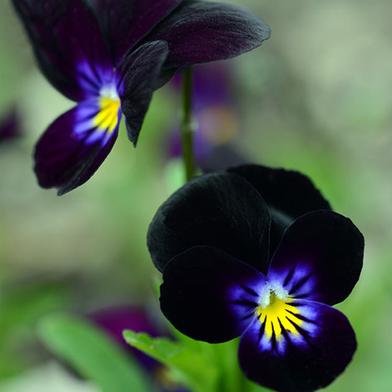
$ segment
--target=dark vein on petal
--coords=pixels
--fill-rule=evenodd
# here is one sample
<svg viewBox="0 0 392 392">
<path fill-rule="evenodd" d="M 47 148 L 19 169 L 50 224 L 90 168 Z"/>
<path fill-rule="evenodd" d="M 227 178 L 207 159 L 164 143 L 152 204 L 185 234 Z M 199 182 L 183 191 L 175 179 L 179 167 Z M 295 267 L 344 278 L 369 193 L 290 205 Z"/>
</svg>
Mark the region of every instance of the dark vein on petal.
<svg viewBox="0 0 392 392">
<path fill-rule="evenodd" d="M 308 274 L 297 281 L 290 290 L 290 294 L 293 294 L 299 290 L 310 278 L 312 274 L 311 272 L 310 274 Z"/>
<path fill-rule="evenodd" d="M 317 322 L 308 318 L 304 316 L 299 313 L 295 313 L 287 309 L 285 309 L 285 311 L 293 316 L 298 319 L 309 323 L 316 324 L 317 326 Z"/>
<path fill-rule="evenodd" d="M 283 285 L 283 286 L 287 286 L 288 284 L 291 280 L 294 274 L 295 270 L 295 266 L 291 268 L 288 273 L 284 280 Z"/>
<path fill-rule="evenodd" d="M 264 334 L 265 330 L 265 321 L 263 324 L 262 322 L 259 330 L 258 342 L 260 343 L 261 340 Z"/>
<path fill-rule="evenodd" d="M 252 289 L 246 286 L 241 284 L 240 287 L 246 292 L 250 295 L 256 297 L 258 297 L 258 293 Z"/>
<path fill-rule="evenodd" d="M 250 300 L 244 299 L 240 299 L 232 301 L 229 303 L 236 305 L 240 305 L 252 307 L 254 308 L 258 306 L 258 304 L 257 303 Z"/>
</svg>

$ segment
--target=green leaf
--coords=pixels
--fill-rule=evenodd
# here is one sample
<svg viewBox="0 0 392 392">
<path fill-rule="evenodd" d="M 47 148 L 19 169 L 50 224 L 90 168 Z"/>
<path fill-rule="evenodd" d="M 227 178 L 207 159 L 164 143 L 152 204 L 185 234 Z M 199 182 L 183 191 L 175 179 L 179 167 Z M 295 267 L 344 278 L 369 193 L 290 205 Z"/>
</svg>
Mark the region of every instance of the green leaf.
<svg viewBox="0 0 392 392">
<path fill-rule="evenodd" d="M 39 325 L 39 336 L 52 352 L 62 358 L 88 379 L 94 382 L 104 392 L 146 392 L 151 390 L 151 386 L 144 377 L 137 365 L 114 343 L 103 333 L 91 325 L 87 322 L 77 318 L 65 315 L 57 315 L 45 318 Z"/>
<path fill-rule="evenodd" d="M 131 331 L 124 331 L 124 337 L 128 344 L 136 348 L 165 365 L 171 370 L 175 381 L 187 386 L 194 392 L 209 392 L 216 391 L 217 379 L 217 369 L 213 366 L 208 366 L 211 364 L 210 357 L 211 354 L 210 345 L 203 343 L 192 344 L 188 346 L 182 342 L 171 340 L 167 338 L 153 338 L 144 333 L 138 333 Z"/>
<path fill-rule="evenodd" d="M 24 332 L 30 336 L 30 331 L 40 318 L 49 313 L 65 307 L 68 302 L 67 294 L 65 290 L 61 285 L 49 284 L 38 284 L 32 286 L 26 287 L 22 290 L 15 290 L 10 292 L 6 292 L 0 299 L 0 346 L 3 347 L 10 340 L 10 336 L 18 335 L 18 340 L 20 340 L 20 335 Z"/>
</svg>

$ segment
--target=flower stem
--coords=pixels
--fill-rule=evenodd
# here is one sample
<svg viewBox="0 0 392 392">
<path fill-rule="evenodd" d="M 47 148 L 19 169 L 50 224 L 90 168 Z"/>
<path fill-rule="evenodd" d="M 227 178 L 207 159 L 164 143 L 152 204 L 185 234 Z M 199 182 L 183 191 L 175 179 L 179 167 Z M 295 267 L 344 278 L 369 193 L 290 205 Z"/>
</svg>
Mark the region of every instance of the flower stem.
<svg viewBox="0 0 392 392">
<path fill-rule="evenodd" d="M 183 82 L 183 113 L 181 129 L 182 150 L 186 181 L 190 180 L 194 177 L 196 169 L 195 167 L 193 145 L 193 131 L 192 104 L 192 92 L 193 72 L 191 67 L 189 67 L 184 71 Z"/>
</svg>

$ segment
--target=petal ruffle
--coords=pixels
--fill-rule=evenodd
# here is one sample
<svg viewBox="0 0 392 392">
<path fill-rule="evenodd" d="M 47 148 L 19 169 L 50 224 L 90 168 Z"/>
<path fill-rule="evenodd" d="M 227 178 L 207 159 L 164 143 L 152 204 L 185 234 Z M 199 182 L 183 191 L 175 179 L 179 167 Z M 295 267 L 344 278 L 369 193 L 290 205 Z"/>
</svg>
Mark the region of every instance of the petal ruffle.
<svg viewBox="0 0 392 392">
<path fill-rule="evenodd" d="M 129 139 L 136 145 L 138 140 L 141 128 L 156 86 L 157 80 L 163 64 L 167 57 L 168 53 L 167 43 L 163 41 L 155 41 L 146 43 L 130 54 L 126 59 L 123 66 L 123 92 L 121 97 L 122 103 L 122 110 L 125 116 L 128 135 Z"/>
<path fill-rule="evenodd" d="M 119 64 L 127 52 L 147 34 L 160 22 L 172 12 L 183 0 L 103 0 L 84 0 L 92 9 L 101 27 L 104 36 L 112 52 L 113 64 Z"/>
<path fill-rule="evenodd" d="M 331 210 L 329 202 L 323 196 L 308 177 L 296 171 L 271 168 L 259 165 L 252 164 L 232 168 L 227 171 L 237 174 L 243 177 L 251 183 L 261 194 L 269 206 L 272 218 L 271 237 L 271 250 L 274 251 L 281 240 L 284 230 L 298 217 L 309 212 L 317 210 Z"/>
<path fill-rule="evenodd" d="M 342 301 L 349 295 L 359 278 L 363 263 L 364 239 L 361 233 L 351 221 L 339 214 L 329 211 L 317 211 L 305 215 L 297 219 L 287 230 L 273 258 L 270 270 L 268 274 L 270 279 L 281 283 L 291 296 L 295 298 L 306 298 L 333 305 Z"/>
<path fill-rule="evenodd" d="M 85 101 L 64 114 L 52 123 L 37 144 L 35 154 L 35 170 L 40 186 L 47 188 L 57 188 L 59 195 L 65 194 L 86 182 L 96 171 L 106 158 L 112 148 L 117 137 L 119 123 L 121 114 L 116 108 L 99 108 L 96 101 Z"/>
<path fill-rule="evenodd" d="M 287 320 L 283 314 L 278 329 L 274 329 L 273 335 L 269 336 L 263 323 L 257 320 L 252 325 L 241 338 L 239 349 L 239 358 L 241 367 L 248 378 L 264 386 L 278 391 L 297 392 L 309 392 L 326 386 L 342 373 L 351 360 L 356 348 L 355 334 L 347 318 L 340 312 L 326 305 L 311 301 L 299 301 L 293 304 L 299 312 L 296 316 L 286 312 Z M 284 328 L 283 323 L 288 323 L 288 329 Z"/>
<path fill-rule="evenodd" d="M 104 69 L 112 69 L 113 65 L 110 61 L 110 56 L 104 41 L 98 24 L 93 14 L 81 0 L 13 0 L 14 5 L 24 24 L 27 33 L 33 46 L 35 55 L 42 71 L 55 88 L 72 100 L 79 101 L 86 98 L 87 94 L 84 88 L 86 83 L 93 84 L 95 81 L 91 80 L 92 73 L 85 72 L 98 66 Z"/>
<path fill-rule="evenodd" d="M 260 46 L 262 42 L 270 37 L 270 28 L 261 21 L 253 14 L 245 8 L 226 4 L 195 0 L 186 0 L 148 36 L 147 40 L 165 39 L 169 44 L 170 53 L 164 68 L 168 70 L 174 70 L 184 66 L 231 58 L 239 55 Z"/>
<path fill-rule="evenodd" d="M 163 273 L 163 281 L 160 300 L 162 311 L 171 323 L 184 334 L 195 339 L 215 343 L 225 342 L 239 336 L 250 324 L 255 316 L 255 310 L 258 304 L 258 293 L 262 291 L 265 281 L 264 275 L 242 262 L 215 248 L 207 247 L 195 247 L 179 255 L 169 262 Z"/>
<path fill-rule="evenodd" d="M 224 173 L 206 175 L 197 178 L 187 184 L 171 196 L 158 210 L 150 226 L 148 234 L 148 246 L 155 266 L 162 272 L 169 260 L 193 246 L 212 246 L 220 249 L 242 261 L 252 265 L 263 272 L 267 271 L 269 263 L 268 257 L 270 218 L 267 206 L 257 191 L 246 181 L 239 176 Z"/>
</svg>

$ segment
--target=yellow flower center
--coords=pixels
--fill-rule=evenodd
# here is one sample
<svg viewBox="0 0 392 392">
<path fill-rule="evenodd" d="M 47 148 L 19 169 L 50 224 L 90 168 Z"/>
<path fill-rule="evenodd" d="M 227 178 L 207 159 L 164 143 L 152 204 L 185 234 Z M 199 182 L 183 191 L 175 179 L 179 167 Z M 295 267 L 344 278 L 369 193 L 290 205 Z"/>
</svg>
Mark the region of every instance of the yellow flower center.
<svg viewBox="0 0 392 392">
<path fill-rule="evenodd" d="M 300 327 L 304 321 L 297 317 L 300 313 L 296 307 L 289 304 L 294 301 L 285 292 L 269 288 L 268 290 L 262 298 L 260 305 L 256 308 L 256 314 L 260 323 L 264 325 L 264 330 L 267 337 L 271 339 L 274 335 L 276 339 L 282 338 L 283 333 L 291 333 L 295 335 L 299 334 L 297 327 Z"/>
<path fill-rule="evenodd" d="M 121 103 L 116 91 L 112 89 L 101 91 L 101 94 L 99 98 L 99 111 L 94 119 L 94 126 L 102 131 L 106 131 L 113 132 L 118 125 L 119 117 L 119 112 Z"/>
</svg>

